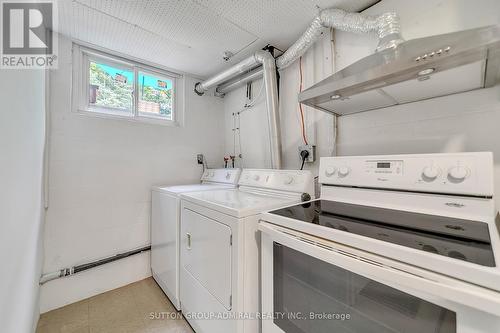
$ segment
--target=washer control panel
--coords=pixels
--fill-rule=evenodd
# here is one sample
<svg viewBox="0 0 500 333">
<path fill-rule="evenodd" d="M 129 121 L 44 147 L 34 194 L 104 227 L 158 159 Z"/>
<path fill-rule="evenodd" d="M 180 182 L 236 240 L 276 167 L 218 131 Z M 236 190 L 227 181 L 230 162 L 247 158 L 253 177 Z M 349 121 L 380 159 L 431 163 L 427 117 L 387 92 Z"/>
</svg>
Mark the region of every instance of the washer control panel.
<svg viewBox="0 0 500 333">
<path fill-rule="evenodd" d="M 243 169 L 241 175 L 238 185 L 273 190 L 282 190 L 297 193 L 308 193 L 312 195 L 314 194 L 313 187 L 313 176 L 311 172 L 307 170 L 286 170 L 264 169 Z"/>
<path fill-rule="evenodd" d="M 241 169 L 234 169 L 224 168 L 222 169 L 206 169 L 203 174 L 201 178 L 202 183 L 203 182 L 225 183 L 229 184 L 237 184 L 241 173 Z"/>
<path fill-rule="evenodd" d="M 371 156 L 323 157 L 320 162 L 319 179 L 320 183 L 326 185 L 334 185 L 389 189 L 397 189 L 411 191 L 462 194 L 484 196 L 493 196 L 493 154 L 488 152 L 481 153 L 419 154 L 409 155 Z"/>
</svg>

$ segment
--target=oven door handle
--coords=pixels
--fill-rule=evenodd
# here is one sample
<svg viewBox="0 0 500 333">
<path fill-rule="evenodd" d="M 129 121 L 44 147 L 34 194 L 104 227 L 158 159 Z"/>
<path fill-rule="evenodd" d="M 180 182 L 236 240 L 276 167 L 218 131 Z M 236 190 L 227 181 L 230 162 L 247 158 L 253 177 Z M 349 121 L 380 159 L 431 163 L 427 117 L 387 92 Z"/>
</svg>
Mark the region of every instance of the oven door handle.
<svg viewBox="0 0 500 333">
<path fill-rule="evenodd" d="M 394 266 L 390 266 L 389 259 L 377 261 L 373 254 L 290 229 L 272 224 L 261 220 L 257 228 L 266 235 L 272 242 L 276 242 L 336 266 L 399 289 L 403 288 L 443 299 L 480 310 L 500 317 L 500 298 L 497 293 L 488 289 L 476 286 L 451 278 L 400 263 L 394 262 Z M 414 272 L 407 270 L 403 266 L 411 267 Z"/>
</svg>

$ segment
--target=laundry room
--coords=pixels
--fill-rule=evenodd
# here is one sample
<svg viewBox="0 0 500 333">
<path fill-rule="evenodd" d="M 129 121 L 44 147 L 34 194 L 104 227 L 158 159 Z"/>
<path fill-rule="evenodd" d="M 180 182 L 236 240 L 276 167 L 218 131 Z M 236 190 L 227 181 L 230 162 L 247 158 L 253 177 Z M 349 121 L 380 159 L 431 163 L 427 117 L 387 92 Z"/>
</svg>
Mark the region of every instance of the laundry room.
<svg viewBox="0 0 500 333">
<path fill-rule="evenodd" d="M 0 0 L 1 26 L 0 98 L 1 178 L 0 243 L 2 258 L 0 297 L 0 332 L 79 332 L 314 333 L 327 332 L 500 333 L 500 198 L 500 71 L 500 3 L 496 0 L 246 0 Z"/>
</svg>

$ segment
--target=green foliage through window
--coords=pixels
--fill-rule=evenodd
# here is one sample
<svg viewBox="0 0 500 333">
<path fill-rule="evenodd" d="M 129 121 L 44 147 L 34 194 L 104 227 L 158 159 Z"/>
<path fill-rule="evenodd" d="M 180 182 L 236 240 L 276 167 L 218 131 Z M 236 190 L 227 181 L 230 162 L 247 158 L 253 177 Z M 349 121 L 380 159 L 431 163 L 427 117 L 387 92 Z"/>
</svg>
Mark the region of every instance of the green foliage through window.
<svg viewBox="0 0 500 333">
<path fill-rule="evenodd" d="M 89 76 L 90 92 L 89 97 L 91 105 L 99 106 L 118 109 L 128 111 L 132 111 L 133 87 L 133 72 L 119 69 L 117 68 L 93 62 L 90 62 L 90 78 Z"/>
</svg>

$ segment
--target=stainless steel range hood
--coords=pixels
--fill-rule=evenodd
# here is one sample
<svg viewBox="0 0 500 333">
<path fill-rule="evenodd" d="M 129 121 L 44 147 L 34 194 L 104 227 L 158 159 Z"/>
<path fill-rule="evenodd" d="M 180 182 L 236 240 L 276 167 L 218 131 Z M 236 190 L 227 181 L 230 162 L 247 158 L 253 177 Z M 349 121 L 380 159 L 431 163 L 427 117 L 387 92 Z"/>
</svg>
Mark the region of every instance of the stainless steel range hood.
<svg viewBox="0 0 500 333">
<path fill-rule="evenodd" d="M 486 27 L 406 41 L 396 47 L 377 52 L 354 63 L 311 87 L 299 94 L 299 102 L 338 115 L 343 115 L 366 111 L 390 106 L 492 86 L 500 80 L 500 25 Z"/>
</svg>

